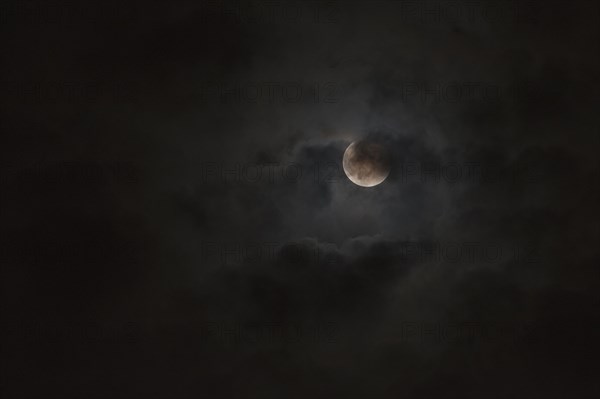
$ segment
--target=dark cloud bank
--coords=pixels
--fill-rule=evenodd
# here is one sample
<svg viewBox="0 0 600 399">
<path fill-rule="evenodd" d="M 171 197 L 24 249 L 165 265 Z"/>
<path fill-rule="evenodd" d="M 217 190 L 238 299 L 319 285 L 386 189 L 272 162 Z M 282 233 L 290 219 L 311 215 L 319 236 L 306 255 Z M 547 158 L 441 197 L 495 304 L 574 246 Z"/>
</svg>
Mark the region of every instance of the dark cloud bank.
<svg viewBox="0 0 600 399">
<path fill-rule="evenodd" d="M 3 4 L 2 128 L 2 322 L 1 391 L 6 398 L 195 398 L 280 397 L 399 398 L 589 398 L 598 396 L 599 181 L 598 134 L 599 7 L 594 1 L 502 2 L 406 1 L 342 2 L 104 2 L 84 5 L 28 1 Z M 366 190 L 351 184 L 340 168 L 344 149 L 353 139 L 370 138 L 385 145 L 394 160 L 391 174 L 383 184 Z"/>
</svg>

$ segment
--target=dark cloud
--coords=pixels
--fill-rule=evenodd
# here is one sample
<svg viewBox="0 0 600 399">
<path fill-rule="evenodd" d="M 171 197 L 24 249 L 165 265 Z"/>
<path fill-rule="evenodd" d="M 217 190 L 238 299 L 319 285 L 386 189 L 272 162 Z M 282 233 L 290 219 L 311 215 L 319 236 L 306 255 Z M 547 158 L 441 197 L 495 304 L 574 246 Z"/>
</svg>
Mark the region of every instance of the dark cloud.
<svg viewBox="0 0 600 399">
<path fill-rule="evenodd" d="M 3 74 L 1 173 L 3 351 L 0 388 L 7 397 L 561 397 L 596 397 L 600 390 L 594 376 L 598 347 L 599 173 L 598 152 L 598 5 L 593 2 L 410 2 L 152 2 L 68 4 L 29 1 L 2 6 Z M 350 183 L 341 167 L 343 152 L 352 141 L 366 138 L 382 144 L 392 157 L 392 170 L 385 183 L 367 190 Z"/>
</svg>

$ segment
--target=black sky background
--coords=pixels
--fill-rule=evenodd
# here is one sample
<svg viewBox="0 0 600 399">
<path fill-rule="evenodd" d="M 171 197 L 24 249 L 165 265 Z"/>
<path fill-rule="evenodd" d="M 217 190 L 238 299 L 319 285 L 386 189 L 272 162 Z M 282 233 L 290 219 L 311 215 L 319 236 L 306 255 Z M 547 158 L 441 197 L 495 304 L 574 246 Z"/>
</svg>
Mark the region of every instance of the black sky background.
<svg viewBox="0 0 600 399">
<path fill-rule="evenodd" d="M 0 391 L 5 398 L 312 398 L 589 398 L 598 396 L 599 261 L 599 66 L 600 7 L 596 1 L 513 2 L 509 1 L 235 2 L 231 1 L 57 2 L 2 2 L 1 206 L 2 324 Z M 394 162 L 389 178 L 381 185 L 366 189 L 351 184 L 341 169 L 342 153 L 352 140 L 369 139 L 385 144 Z"/>
</svg>

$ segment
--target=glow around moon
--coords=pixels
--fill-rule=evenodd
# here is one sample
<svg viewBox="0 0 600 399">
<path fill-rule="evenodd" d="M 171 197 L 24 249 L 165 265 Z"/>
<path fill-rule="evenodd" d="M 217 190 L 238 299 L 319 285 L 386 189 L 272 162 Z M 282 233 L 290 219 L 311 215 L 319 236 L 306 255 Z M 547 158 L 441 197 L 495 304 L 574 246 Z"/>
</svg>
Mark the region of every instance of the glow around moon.
<svg viewBox="0 0 600 399">
<path fill-rule="evenodd" d="M 352 143 L 346 150 L 343 157 L 343 168 L 345 173 L 350 180 L 357 185 L 364 187 L 372 187 L 382 183 L 386 179 L 390 172 L 390 162 L 388 154 L 385 148 L 378 144 L 365 141 L 358 141 Z"/>
</svg>

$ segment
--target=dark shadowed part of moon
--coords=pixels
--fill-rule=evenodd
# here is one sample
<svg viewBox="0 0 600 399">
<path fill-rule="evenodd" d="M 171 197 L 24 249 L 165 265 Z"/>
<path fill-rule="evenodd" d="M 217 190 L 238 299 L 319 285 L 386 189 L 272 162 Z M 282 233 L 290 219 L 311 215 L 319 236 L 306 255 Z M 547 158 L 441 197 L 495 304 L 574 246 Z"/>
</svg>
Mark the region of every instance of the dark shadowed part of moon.
<svg viewBox="0 0 600 399">
<path fill-rule="evenodd" d="M 343 167 L 346 174 L 351 181 L 359 186 L 370 187 L 380 184 L 386 179 L 390 172 L 390 160 L 389 155 L 384 147 L 378 144 L 366 141 L 353 142 L 346 150 L 343 159 Z"/>
</svg>

